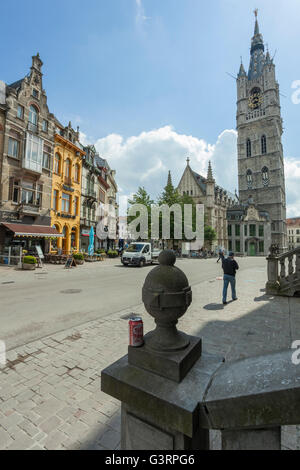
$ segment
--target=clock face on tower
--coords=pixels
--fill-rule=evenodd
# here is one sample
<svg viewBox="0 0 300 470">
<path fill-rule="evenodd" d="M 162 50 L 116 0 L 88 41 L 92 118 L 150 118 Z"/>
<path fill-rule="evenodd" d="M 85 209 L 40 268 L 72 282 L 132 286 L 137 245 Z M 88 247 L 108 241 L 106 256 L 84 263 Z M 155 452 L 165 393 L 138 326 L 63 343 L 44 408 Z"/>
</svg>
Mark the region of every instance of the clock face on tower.
<svg viewBox="0 0 300 470">
<path fill-rule="evenodd" d="M 263 97 L 260 89 L 256 87 L 257 88 L 253 88 L 251 92 L 249 97 L 248 104 L 249 108 L 253 110 L 256 109 L 258 109 L 261 105 L 263 101 Z"/>
</svg>

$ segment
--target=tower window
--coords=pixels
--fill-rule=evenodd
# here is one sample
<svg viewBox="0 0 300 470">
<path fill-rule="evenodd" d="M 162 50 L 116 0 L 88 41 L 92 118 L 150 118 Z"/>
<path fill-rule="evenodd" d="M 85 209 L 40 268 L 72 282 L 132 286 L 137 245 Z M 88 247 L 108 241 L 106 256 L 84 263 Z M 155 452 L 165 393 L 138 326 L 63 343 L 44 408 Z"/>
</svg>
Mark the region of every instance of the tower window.
<svg viewBox="0 0 300 470">
<path fill-rule="evenodd" d="M 251 157 L 252 152 L 251 149 L 251 143 L 250 139 L 247 139 L 246 147 L 247 153 L 247 157 Z"/>
<path fill-rule="evenodd" d="M 263 186 L 268 186 L 269 182 L 269 171 L 267 167 L 263 167 L 262 170 L 262 180 Z"/>
<path fill-rule="evenodd" d="M 251 188 L 252 187 L 253 179 L 252 171 L 250 169 L 248 170 L 247 171 L 246 176 L 247 184 L 248 188 Z"/>
<path fill-rule="evenodd" d="M 267 152 L 266 136 L 264 134 L 261 138 L 261 150 L 262 154 L 266 154 Z"/>
</svg>

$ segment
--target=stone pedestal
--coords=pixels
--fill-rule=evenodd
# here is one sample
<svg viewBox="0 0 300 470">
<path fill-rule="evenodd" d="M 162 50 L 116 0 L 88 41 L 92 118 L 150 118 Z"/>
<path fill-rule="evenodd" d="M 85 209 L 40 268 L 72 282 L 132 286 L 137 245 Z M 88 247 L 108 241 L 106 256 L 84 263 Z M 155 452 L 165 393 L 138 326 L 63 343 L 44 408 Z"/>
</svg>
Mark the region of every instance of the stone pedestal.
<svg viewBox="0 0 300 470">
<path fill-rule="evenodd" d="M 204 414 L 199 412 L 199 405 L 203 400 L 207 388 L 213 375 L 223 362 L 223 358 L 203 353 L 180 383 L 174 381 L 128 363 L 128 355 L 122 358 L 101 372 L 101 390 L 119 400 L 122 404 L 121 441 L 121 450 L 200 450 L 209 448 L 209 430 L 204 428 L 206 418 Z"/>
</svg>

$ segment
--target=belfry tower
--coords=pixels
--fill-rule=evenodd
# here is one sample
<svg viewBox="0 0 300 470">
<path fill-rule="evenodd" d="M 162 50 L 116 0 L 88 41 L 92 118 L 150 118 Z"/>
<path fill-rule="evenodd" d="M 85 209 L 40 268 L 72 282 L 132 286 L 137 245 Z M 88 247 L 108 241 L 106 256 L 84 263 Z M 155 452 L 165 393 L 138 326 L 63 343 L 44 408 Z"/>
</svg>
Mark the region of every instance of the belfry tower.
<svg viewBox="0 0 300 470">
<path fill-rule="evenodd" d="M 272 235 L 272 243 L 277 243 L 282 250 L 287 246 L 286 223 L 286 202 L 283 151 L 281 137 L 283 132 L 279 92 L 279 86 L 275 76 L 275 66 L 268 50 L 266 54 L 262 35 L 259 30 L 257 15 L 257 10 L 255 10 L 255 25 L 250 52 L 250 63 L 247 75 L 242 62 L 237 78 L 237 120 L 238 142 L 238 168 L 239 198 L 241 203 L 247 203 L 251 198 L 259 211 L 265 211 L 270 215 Z"/>
</svg>

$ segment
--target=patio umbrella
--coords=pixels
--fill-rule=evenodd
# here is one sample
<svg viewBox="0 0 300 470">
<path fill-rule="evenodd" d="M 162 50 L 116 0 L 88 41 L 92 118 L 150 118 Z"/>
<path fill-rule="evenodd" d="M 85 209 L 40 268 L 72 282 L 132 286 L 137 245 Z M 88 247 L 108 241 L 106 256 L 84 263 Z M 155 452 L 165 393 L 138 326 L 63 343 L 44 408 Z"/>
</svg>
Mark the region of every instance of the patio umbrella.
<svg viewBox="0 0 300 470">
<path fill-rule="evenodd" d="M 91 227 L 89 236 L 89 240 L 88 253 L 91 257 L 92 256 L 94 255 L 94 229 L 95 228 Z"/>
</svg>

